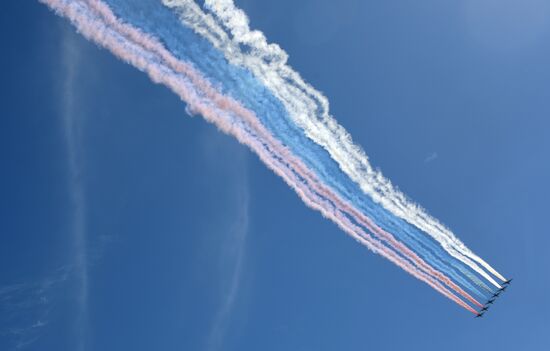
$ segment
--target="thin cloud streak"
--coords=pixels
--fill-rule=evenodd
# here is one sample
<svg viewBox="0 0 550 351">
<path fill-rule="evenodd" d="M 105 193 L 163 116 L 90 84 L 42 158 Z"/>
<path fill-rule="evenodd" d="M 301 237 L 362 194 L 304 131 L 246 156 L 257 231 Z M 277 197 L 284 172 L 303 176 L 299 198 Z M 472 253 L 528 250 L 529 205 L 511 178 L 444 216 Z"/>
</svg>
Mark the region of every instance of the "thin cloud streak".
<svg viewBox="0 0 550 351">
<path fill-rule="evenodd" d="M 249 191 L 246 179 L 243 179 L 240 187 L 240 191 L 238 210 L 235 220 L 230 231 L 230 240 L 232 240 L 232 251 L 233 264 L 230 273 L 230 282 L 227 290 L 224 291 L 222 304 L 216 315 L 210 331 L 208 342 L 208 351 L 216 351 L 221 349 L 226 331 L 228 327 L 233 307 L 237 299 L 240 288 L 242 272 L 245 259 L 246 247 L 246 241 L 249 231 Z"/>
<path fill-rule="evenodd" d="M 62 102 L 62 121 L 68 156 L 68 177 L 71 212 L 68 217 L 72 219 L 69 228 L 70 234 L 73 239 L 74 257 L 73 257 L 77 278 L 77 295 L 78 311 L 76 327 L 77 350 L 85 351 L 87 343 L 86 337 L 88 326 L 88 286 L 89 280 L 87 262 L 86 243 L 85 194 L 81 176 L 82 172 L 80 145 L 81 135 L 81 121 L 79 121 L 77 108 L 78 98 L 76 93 L 78 73 L 81 60 L 81 55 L 76 43 L 75 34 L 69 29 L 65 29 L 62 46 L 62 59 L 65 70 L 64 75 Z"/>
</svg>

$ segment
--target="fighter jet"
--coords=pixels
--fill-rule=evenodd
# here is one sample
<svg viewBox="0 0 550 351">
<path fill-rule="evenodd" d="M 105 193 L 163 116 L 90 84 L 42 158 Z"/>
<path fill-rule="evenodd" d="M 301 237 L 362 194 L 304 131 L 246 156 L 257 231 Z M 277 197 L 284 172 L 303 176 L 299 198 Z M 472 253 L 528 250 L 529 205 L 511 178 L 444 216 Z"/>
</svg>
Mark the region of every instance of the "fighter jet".
<svg viewBox="0 0 550 351">
<path fill-rule="evenodd" d="M 489 307 L 487 306 L 485 306 L 479 311 L 483 312 L 487 311 Z"/>
<path fill-rule="evenodd" d="M 502 283 L 504 285 L 509 285 L 512 281 L 514 279 L 510 279 Z"/>
<path fill-rule="evenodd" d="M 474 318 L 479 318 L 483 317 L 483 316 L 485 312 L 481 312 L 477 314 Z"/>
<path fill-rule="evenodd" d="M 486 302 L 486 305 L 489 305 L 494 303 L 496 299 L 497 298 L 492 297 L 494 298 L 492 298 Z"/>
<path fill-rule="evenodd" d="M 503 291 L 499 290 L 497 292 L 493 294 L 492 299 L 494 299 L 498 297 L 499 297 L 499 296 L 502 292 Z"/>
</svg>

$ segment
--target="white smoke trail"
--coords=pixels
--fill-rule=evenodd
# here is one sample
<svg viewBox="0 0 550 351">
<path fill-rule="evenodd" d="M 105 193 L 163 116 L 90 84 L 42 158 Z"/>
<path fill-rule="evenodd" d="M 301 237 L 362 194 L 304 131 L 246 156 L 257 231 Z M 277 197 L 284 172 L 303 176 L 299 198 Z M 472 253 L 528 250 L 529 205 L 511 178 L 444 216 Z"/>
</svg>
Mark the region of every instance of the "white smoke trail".
<svg viewBox="0 0 550 351">
<path fill-rule="evenodd" d="M 298 73 L 294 71 L 286 64 L 288 56 L 278 45 L 268 43 L 262 32 L 249 30 L 248 19 L 242 10 L 235 7 L 232 0 L 206 0 L 205 5 L 215 16 L 204 13 L 193 0 L 162 0 L 165 5 L 174 9 L 179 13 L 182 21 L 208 40 L 223 53 L 232 64 L 243 66 L 252 72 L 283 104 L 293 120 L 303 129 L 309 138 L 326 149 L 342 170 L 367 194 L 395 215 L 402 218 L 432 236 L 452 256 L 466 264 L 496 286 L 501 286 L 472 260 L 476 261 L 500 279 L 505 279 L 483 260 L 472 252 L 446 228 L 419 206 L 411 202 L 377 171 L 372 168 L 364 151 L 352 142 L 351 136 L 329 115 L 329 104 L 326 98 L 303 80 Z M 240 49 L 242 45 L 247 46 L 246 54 Z M 223 28 L 224 26 L 231 33 L 232 39 Z"/>
</svg>

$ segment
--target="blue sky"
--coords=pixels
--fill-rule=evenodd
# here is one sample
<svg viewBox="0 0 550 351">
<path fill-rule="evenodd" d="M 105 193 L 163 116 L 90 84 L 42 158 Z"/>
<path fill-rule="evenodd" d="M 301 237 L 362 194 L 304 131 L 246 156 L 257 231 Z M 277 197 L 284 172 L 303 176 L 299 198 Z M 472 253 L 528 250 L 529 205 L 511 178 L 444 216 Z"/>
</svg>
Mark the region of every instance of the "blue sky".
<svg viewBox="0 0 550 351">
<path fill-rule="evenodd" d="M 550 306 L 545 299 L 550 285 L 547 230 L 544 221 L 547 209 L 549 165 L 550 59 L 550 5 L 538 0 L 428 2 L 382 1 L 236 1 L 249 15 L 252 25 L 289 52 L 291 65 L 330 99 L 333 113 L 389 179 L 454 230 L 465 243 L 506 275 L 517 279 L 483 320 L 473 320 L 470 315 L 394 266 L 360 246 L 317 213 L 306 208 L 289 188 L 243 147 L 197 117 L 186 117 L 184 104 L 166 89 L 151 83 L 147 77 L 77 35 L 70 26 L 35 1 L 10 6 L 0 15 L 4 53 L 1 58 L 5 70 L 2 86 L 3 125 L 0 129 L 1 157 L 0 196 L 0 349 L 57 350 L 324 350 L 462 349 L 547 350 Z"/>
</svg>

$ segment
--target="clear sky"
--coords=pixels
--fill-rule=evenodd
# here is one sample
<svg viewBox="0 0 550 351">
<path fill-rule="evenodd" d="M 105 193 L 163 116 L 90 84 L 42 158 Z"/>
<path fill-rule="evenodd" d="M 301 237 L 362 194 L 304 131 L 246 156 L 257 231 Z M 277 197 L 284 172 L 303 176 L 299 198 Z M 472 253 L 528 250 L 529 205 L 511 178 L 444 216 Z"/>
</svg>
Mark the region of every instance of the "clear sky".
<svg viewBox="0 0 550 351">
<path fill-rule="evenodd" d="M 187 117 L 184 104 L 172 93 L 76 34 L 72 27 L 36 1 L 8 2 L 0 14 L 2 123 L 0 129 L 0 350 L 267 350 L 483 350 L 548 350 L 550 346 L 550 303 L 546 300 L 550 286 L 550 237 L 547 227 L 550 169 L 550 3 L 543 0 L 384 1 L 336 0 L 268 1 L 248 0 L 235 2 L 249 14 L 252 27 L 262 30 L 270 41 L 279 43 L 290 55 L 290 64 L 330 99 L 332 113 L 389 179 L 453 230 L 473 250 L 515 282 L 483 319 L 474 320 L 471 315 L 385 260 L 367 251 L 319 214 L 305 207 L 296 195 L 244 147 L 198 117 Z"/>
</svg>

